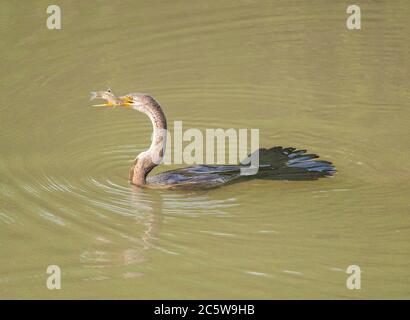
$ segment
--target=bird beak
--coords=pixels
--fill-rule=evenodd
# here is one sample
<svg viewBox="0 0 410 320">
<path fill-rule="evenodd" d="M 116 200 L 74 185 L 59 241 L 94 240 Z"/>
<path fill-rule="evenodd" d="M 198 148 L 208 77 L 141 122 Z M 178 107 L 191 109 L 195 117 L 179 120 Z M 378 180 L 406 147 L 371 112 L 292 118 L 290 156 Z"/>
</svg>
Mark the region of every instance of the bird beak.
<svg viewBox="0 0 410 320">
<path fill-rule="evenodd" d="M 111 107 L 115 105 L 108 103 L 104 103 L 102 104 L 96 104 L 91 106 L 98 107 Z"/>
<path fill-rule="evenodd" d="M 133 102 L 133 101 L 132 97 L 128 96 L 126 96 L 118 98 L 119 104 L 119 106 L 128 107 L 132 106 Z"/>
</svg>

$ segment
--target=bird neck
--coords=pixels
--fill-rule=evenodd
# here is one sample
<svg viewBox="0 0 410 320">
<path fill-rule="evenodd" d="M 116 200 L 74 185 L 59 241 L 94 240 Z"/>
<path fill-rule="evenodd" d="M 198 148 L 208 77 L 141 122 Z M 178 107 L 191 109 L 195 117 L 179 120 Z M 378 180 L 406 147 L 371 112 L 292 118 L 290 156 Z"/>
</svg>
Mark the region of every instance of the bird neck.
<svg viewBox="0 0 410 320">
<path fill-rule="evenodd" d="M 152 141 L 149 149 L 139 154 L 132 165 L 129 178 L 132 184 L 139 186 L 142 186 L 146 184 L 146 179 L 151 170 L 161 163 L 165 151 L 167 132 L 167 125 L 165 116 L 159 104 L 151 96 L 147 96 L 145 105 L 134 107 L 133 108 L 147 115 L 151 121 L 153 128 Z"/>
</svg>

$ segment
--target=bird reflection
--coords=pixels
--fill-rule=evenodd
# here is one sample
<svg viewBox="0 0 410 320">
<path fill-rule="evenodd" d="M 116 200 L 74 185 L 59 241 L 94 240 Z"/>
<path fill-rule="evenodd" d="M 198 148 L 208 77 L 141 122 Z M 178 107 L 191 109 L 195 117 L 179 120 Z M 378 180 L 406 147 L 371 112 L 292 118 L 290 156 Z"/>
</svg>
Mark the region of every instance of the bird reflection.
<svg viewBox="0 0 410 320">
<path fill-rule="evenodd" d="M 177 193 L 161 192 L 157 190 L 143 189 L 131 185 L 128 193 L 129 211 L 123 219 L 127 219 L 114 235 L 99 235 L 94 238 L 93 244 L 94 250 L 84 251 L 80 257 L 82 264 L 93 274 L 83 280 L 105 280 L 115 277 L 126 279 L 144 276 L 144 270 L 140 267 L 150 261 L 150 251 L 154 249 L 169 254 L 183 254 L 160 243 L 160 233 L 163 222 L 167 217 L 184 216 L 189 216 L 193 217 L 204 214 L 211 214 L 217 216 L 227 215 L 226 209 L 238 205 L 236 198 L 216 199 L 206 192 Z M 129 213 L 133 214 L 129 221 Z"/>
</svg>

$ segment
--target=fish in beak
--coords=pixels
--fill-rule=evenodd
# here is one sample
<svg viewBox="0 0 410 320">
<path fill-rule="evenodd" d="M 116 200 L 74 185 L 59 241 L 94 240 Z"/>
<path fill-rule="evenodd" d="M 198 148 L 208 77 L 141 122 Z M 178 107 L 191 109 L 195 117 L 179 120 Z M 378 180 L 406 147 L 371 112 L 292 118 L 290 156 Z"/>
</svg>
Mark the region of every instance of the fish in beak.
<svg viewBox="0 0 410 320">
<path fill-rule="evenodd" d="M 95 99 L 102 99 L 106 100 L 106 103 L 93 105 L 94 106 L 99 107 L 103 106 L 108 107 L 113 107 L 120 106 L 127 107 L 131 106 L 133 102 L 133 98 L 130 96 L 126 96 L 117 98 L 112 92 L 111 89 L 109 89 L 105 91 L 93 91 L 89 93 L 91 94 L 90 101 L 91 101 Z"/>
<path fill-rule="evenodd" d="M 97 107 L 101 106 L 114 107 L 118 105 L 120 105 L 119 101 L 116 97 L 112 92 L 111 89 L 107 89 L 106 91 L 94 91 L 89 94 L 91 94 L 90 101 L 96 99 L 102 99 L 106 100 L 106 103 L 94 105 L 92 106 L 97 106 Z"/>
</svg>

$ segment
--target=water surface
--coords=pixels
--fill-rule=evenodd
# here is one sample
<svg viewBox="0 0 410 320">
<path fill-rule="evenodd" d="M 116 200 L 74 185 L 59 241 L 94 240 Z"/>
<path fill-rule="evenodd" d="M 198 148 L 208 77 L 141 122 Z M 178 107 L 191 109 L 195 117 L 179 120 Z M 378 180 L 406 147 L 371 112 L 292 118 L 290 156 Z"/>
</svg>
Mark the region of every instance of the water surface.
<svg viewBox="0 0 410 320">
<path fill-rule="evenodd" d="M 0 5 L 0 68 L 0 298 L 328 298 L 410 298 L 410 204 L 409 197 L 410 159 L 409 22 L 409 1 L 361 1 L 362 29 L 353 31 L 345 29 L 347 1 L 234 1 L 218 2 L 166 1 L 131 1 L 65 2 L 61 5 L 63 30 L 47 30 L 46 25 L 48 1 L 24 2 L 3 1 Z M 127 183 L 128 170 L 135 155 L 149 146 L 151 125 L 145 116 L 131 110 L 92 108 L 88 99 L 88 91 L 102 89 L 111 86 L 115 93 L 149 92 L 162 104 L 170 124 L 178 119 L 187 128 L 259 128 L 261 147 L 280 145 L 307 149 L 334 163 L 339 171 L 335 177 L 311 182 L 256 181 L 203 192 L 175 192 L 136 189 Z M 362 269 L 362 290 L 352 291 L 346 288 L 346 267 L 355 264 Z M 62 290 L 46 289 L 46 267 L 57 264 L 62 270 Z M 161 166 L 155 173 L 174 167 Z"/>
</svg>

